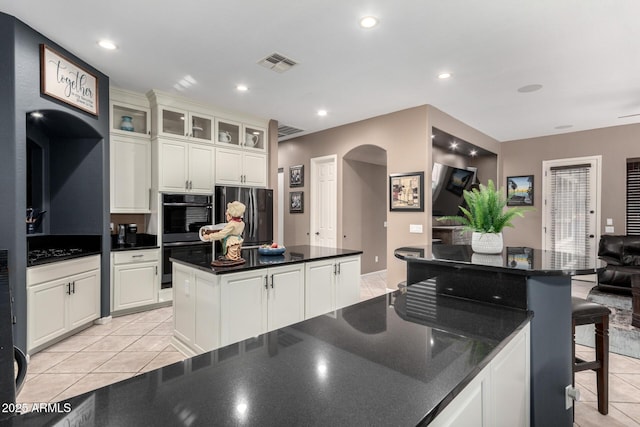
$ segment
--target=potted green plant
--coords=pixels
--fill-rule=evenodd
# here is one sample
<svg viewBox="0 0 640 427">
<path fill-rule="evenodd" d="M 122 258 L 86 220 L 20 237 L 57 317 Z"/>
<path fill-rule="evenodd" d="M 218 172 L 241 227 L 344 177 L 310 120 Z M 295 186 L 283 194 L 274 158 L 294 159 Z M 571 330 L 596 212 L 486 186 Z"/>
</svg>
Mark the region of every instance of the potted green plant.
<svg viewBox="0 0 640 427">
<path fill-rule="evenodd" d="M 465 230 L 472 230 L 472 250 L 477 253 L 492 254 L 501 253 L 503 248 L 502 230 L 506 227 L 513 227 L 511 220 L 517 216 L 523 217 L 528 208 L 520 207 L 510 207 L 505 209 L 508 199 L 503 191 L 496 188 L 492 180 L 488 180 L 487 186 L 480 184 L 479 189 L 475 188 L 470 191 L 465 190 L 462 195 L 467 206 L 459 206 L 463 216 L 445 216 L 438 219 L 438 221 L 448 220 L 463 225 Z"/>
</svg>

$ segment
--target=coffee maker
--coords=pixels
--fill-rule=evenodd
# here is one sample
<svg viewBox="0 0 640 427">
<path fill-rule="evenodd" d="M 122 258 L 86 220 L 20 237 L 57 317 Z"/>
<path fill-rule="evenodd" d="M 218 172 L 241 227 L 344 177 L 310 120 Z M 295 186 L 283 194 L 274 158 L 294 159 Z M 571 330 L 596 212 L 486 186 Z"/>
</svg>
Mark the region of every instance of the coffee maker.
<svg viewBox="0 0 640 427">
<path fill-rule="evenodd" d="M 125 243 L 128 245 L 135 245 L 136 243 L 137 225 L 135 224 L 128 224 L 127 226 L 126 224 Z"/>
</svg>

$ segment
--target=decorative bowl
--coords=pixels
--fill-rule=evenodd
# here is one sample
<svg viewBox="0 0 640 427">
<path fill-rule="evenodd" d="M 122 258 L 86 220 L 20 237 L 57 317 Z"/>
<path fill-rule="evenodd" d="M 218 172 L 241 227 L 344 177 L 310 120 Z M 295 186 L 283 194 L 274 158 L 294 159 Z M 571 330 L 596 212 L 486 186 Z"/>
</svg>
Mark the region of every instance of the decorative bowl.
<svg viewBox="0 0 640 427">
<path fill-rule="evenodd" d="M 259 246 L 258 251 L 260 255 L 265 255 L 270 256 L 281 255 L 286 251 L 285 247 L 272 248 L 268 248 L 260 247 Z"/>
</svg>

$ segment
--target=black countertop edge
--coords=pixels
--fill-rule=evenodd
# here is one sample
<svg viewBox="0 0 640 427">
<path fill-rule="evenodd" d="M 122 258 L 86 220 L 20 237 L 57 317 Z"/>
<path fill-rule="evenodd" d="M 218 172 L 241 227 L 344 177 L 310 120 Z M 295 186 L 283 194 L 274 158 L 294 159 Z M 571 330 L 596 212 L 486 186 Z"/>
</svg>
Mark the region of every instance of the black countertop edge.
<svg viewBox="0 0 640 427">
<path fill-rule="evenodd" d="M 418 425 L 421 426 L 425 426 L 432 422 L 455 398 L 459 394 L 463 391 L 466 386 L 499 354 L 514 338 L 514 337 L 528 325 L 533 317 L 533 313 L 528 311 L 528 317 L 507 337 L 498 344 L 469 374 L 431 411 L 424 417 Z"/>
<path fill-rule="evenodd" d="M 569 276 L 594 274 L 601 270 L 605 267 L 605 263 L 600 260 L 577 256 L 566 265 L 561 265 L 561 261 L 553 261 L 555 252 L 523 247 L 506 247 L 501 254 L 492 255 L 473 253 L 470 245 L 446 245 L 436 244 L 431 247 L 427 246 L 415 246 L 398 248 L 394 252 L 395 257 L 408 263 L 419 263 L 453 267 L 459 269 L 467 269 L 506 273 L 523 276 Z M 509 264 L 519 255 L 525 255 L 529 257 L 530 264 L 518 263 L 514 266 Z M 562 253 L 555 253 L 562 260 Z M 431 255 L 424 255 L 431 251 Z"/>
<path fill-rule="evenodd" d="M 144 233 L 137 233 L 136 236 L 136 244 L 117 244 L 117 234 L 111 234 L 111 252 L 126 251 L 132 250 L 155 249 L 159 249 L 160 247 L 157 242 L 157 236 L 155 235 Z"/>
<path fill-rule="evenodd" d="M 285 253 L 277 256 L 263 255 L 259 254 L 258 248 L 246 248 L 242 249 L 242 255 L 246 263 L 237 266 L 227 267 L 215 267 L 211 266 L 211 261 L 219 256 L 219 253 L 214 253 L 213 246 L 208 246 L 201 250 L 186 254 L 182 253 L 173 256 L 169 258 L 170 261 L 213 274 L 220 275 L 266 268 L 297 264 L 306 262 L 360 255 L 364 252 L 360 250 L 321 247 L 306 245 L 300 245 L 287 247 Z"/>
</svg>

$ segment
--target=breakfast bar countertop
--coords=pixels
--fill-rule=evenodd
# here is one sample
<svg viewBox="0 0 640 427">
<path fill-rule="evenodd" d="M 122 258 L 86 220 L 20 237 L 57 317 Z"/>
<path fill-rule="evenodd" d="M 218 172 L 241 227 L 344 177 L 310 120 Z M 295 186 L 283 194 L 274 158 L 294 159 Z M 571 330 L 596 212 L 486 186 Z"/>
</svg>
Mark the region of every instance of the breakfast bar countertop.
<svg viewBox="0 0 640 427">
<path fill-rule="evenodd" d="M 220 254 L 214 253 L 213 246 L 215 245 L 207 246 L 206 250 L 189 253 L 181 253 L 173 255 L 170 259 L 170 261 L 211 273 L 216 274 L 234 273 L 243 271 L 301 263 L 357 255 L 361 255 L 363 251 L 357 250 L 323 247 L 306 245 L 290 246 L 285 248 L 285 252 L 281 255 L 262 255 L 258 252 L 258 248 L 242 248 L 242 256 L 246 262 L 240 265 L 228 267 L 212 267 L 210 262 Z"/>
<path fill-rule="evenodd" d="M 74 425 L 81 420 L 89 420 L 100 426 L 165 425 L 400 425 L 404 426 L 428 424 L 517 336 L 527 327 L 531 319 L 531 312 L 440 295 L 429 297 L 418 287 L 409 286 L 404 292 L 397 291 L 246 340 L 175 363 L 81 395 L 59 403 L 59 411 L 28 413 L 5 421 L 11 426 Z M 424 303 L 432 308 L 426 312 L 419 307 Z"/>
</svg>

